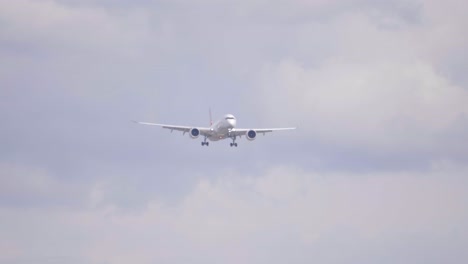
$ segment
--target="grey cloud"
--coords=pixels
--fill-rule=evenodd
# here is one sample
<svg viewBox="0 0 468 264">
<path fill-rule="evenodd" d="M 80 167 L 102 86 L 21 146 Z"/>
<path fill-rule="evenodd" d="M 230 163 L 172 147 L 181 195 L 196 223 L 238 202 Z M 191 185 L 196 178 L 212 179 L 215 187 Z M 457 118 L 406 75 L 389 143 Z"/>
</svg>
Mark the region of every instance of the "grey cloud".
<svg viewBox="0 0 468 264">
<path fill-rule="evenodd" d="M 266 1 L 27 1 L 1 2 L 0 63 L 0 165 L 1 262 L 21 263 L 55 261 L 85 263 L 151 262 L 187 263 L 197 258 L 200 262 L 274 262 L 318 260 L 345 264 L 354 256 L 359 263 L 452 261 L 466 258 L 462 247 L 466 242 L 466 199 L 463 188 L 466 174 L 466 89 L 461 62 L 465 48 L 464 6 L 450 2 L 425 1 L 423 6 L 417 1 Z M 228 111 L 236 116 L 241 127 L 299 126 L 297 131 L 259 137 L 255 142 L 241 141 L 237 149 L 230 149 L 227 142 L 217 142 L 204 149 L 192 139 L 157 128 L 137 126 L 129 120 L 207 126 L 210 105 L 216 118 Z M 441 159 L 454 166 L 437 171 L 432 166 Z M 285 165 L 288 169 L 271 169 Z"/>
<path fill-rule="evenodd" d="M 454 83 L 451 77 L 437 71 L 441 66 L 438 56 L 429 55 L 429 52 L 446 54 L 450 47 L 457 48 L 459 34 L 452 32 L 453 44 L 444 46 L 445 50 L 441 50 L 441 45 L 446 42 L 445 39 L 428 44 L 420 36 L 429 36 L 432 32 L 438 32 L 439 25 L 407 27 L 397 32 L 390 32 L 380 29 L 361 14 L 352 13 L 338 18 L 328 27 L 336 30 L 329 39 L 337 38 L 341 41 L 334 44 L 331 55 L 317 63 L 310 63 L 308 57 L 293 56 L 282 61 L 265 64 L 256 84 L 262 91 L 257 98 L 263 98 L 259 103 L 264 109 L 262 116 L 274 120 L 293 121 L 303 127 L 303 138 L 318 138 L 317 143 L 308 145 L 310 149 L 316 149 L 319 157 L 325 152 L 334 152 L 334 157 L 339 157 L 341 152 L 348 152 L 353 156 L 361 156 L 372 164 L 376 164 L 374 158 L 379 157 L 391 162 L 401 159 L 414 161 L 415 156 L 424 159 L 423 163 L 429 164 L 431 160 L 443 158 L 456 159 L 463 159 L 467 153 L 461 153 L 465 140 L 459 136 L 455 141 L 449 134 L 466 112 L 466 84 Z M 280 106 L 298 114 L 292 118 L 287 112 L 283 113 L 275 111 Z M 374 143 L 389 145 L 367 148 L 366 144 L 372 144 L 373 139 L 377 139 Z M 372 93 L 380 98 L 369 99 Z M 337 66 L 328 73 L 330 65 Z M 321 121 L 315 119 L 316 115 L 323 117 Z M 325 129 L 323 137 L 316 137 Z M 423 10 L 434 8 L 431 4 Z M 319 147 L 328 145 L 327 150 Z M 435 93 L 440 94 L 430 100 Z M 437 16 L 430 12 L 437 21 Z"/>
<path fill-rule="evenodd" d="M 223 259 L 229 262 L 268 263 L 293 259 L 304 264 L 311 260 L 338 263 L 360 262 L 371 263 L 378 261 L 389 262 L 433 262 L 462 260 L 466 258 L 462 245 L 466 242 L 468 214 L 464 205 L 468 198 L 462 186 L 466 181 L 466 168 L 443 163 L 424 173 L 384 173 L 380 174 L 312 173 L 292 168 L 277 167 L 251 177 L 235 172 L 227 172 L 216 180 L 199 180 L 180 202 L 170 205 L 155 199 L 150 201 L 144 210 L 129 212 L 115 207 L 112 203 L 93 208 L 69 211 L 50 209 L 45 211 L 5 209 L 0 210 L 2 225 L 9 225 L 16 219 L 23 219 L 15 224 L 24 231 L 7 230 L 3 238 L 10 239 L 13 249 L 34 248 L 26 257 L 41 252 L 42 259 L 57 257 L 55 245 L 66 237 L 80 238 L 59 245 L 70 259 L 80 258 L 90 263 L 103 262 L 125 262 L 133 258 L 143 263 L 164 261 L 177 263 L 185 261 L 187 254 L 197 261 L 213 263 Z M 27 241 L 23 239 L 29 233 L 38 234 Z"/>
<path fill-rule="evenodd" d="M 0 164 L 0 180 L 2 183 L 0 190 L 0 203 L 2 207 L 11 208 L 28 208 L 32 206 L 39 207 L 45 207 L 78 206 L 86 202 L 87 198 L 81 194 L 87 189 L 81 184 L 73 184 L 68 181 L 61 181 L 55 177 L 40 169 L 34 169 L 24 168 L 16 164 Z"/>
<path fill-rule="evenodd" d="M 428 153 L 383 155 L 372 149 L 359 150 L 342 145 L 331 147 L 329 143 L 311 136 L 303 137 L 308 118 L 299 118 L 294 99 L 282 105 L 283 111 L 277 111 L 279 106 L 265 107 L 265 101 L 275 94 L 267 87 L 266 96 L 258 96 L 259 85 L 256 81 L 266 63 L 281 63 L 288 56 L 311 68 L 323 68 L 323 62 L 337 54 L 360 58 L 363 41 L 344 45 L 348 39 L 341 34 L 361 27 L 362 21 L 353 26 L 338 16 L 332 16 L 331 23 L 312 23 L 280 25 L 276 22 L 256 23 L 231 10 L 216 23 L 212 23 L 215 15 L 201 18 L 199 12 L 211 13 L 200 9 L 193 11 L 172 5 L 142 11 L 137 8 L 120 13 L 106 11 L 107 5 L 70 7 L 47 1 L 45 5 L 55 12 L 74 15 L 63 19 L 67 24 L 57 26 L 64 28 L 68 25 L 84 28 L 64 35 L 57 31 L 48 32 L 51 28 L 45 27 L 30 35 L 27 30 L 33 29 L 18 16 L 13 16 L 13 25 L 22 25 L 19 38 L 12 47 L 22 43 L 34 47 L 31 37 L 38 34 L 44 36 L 45 49 L 36 50 L 33 57 L 27 53 L 7 53 L 8 62 L 4 68 L 2 96 L 9 99 L 3 106 L 3 122 L 9 125 L 2 131 L 5 149 L 1 156 L 8 161 L 26 160 L 40 167 L 65 175 L 91 180 L 98 174 L 111 174 L 118 169 L 130 175 L 132 171 L 146 179 L 155 168 L 168 172 L 182 160 L 188 164 L 187 169 L 195 166 L 200 174 L 211 171 L 202 165 L 206 158 L 197 155 L 196 144 L 188 140 L 184 141 L 158 130 L 131 126 L 127 121 L 134 119 L 163 122 L 206 124 L 208 106 L 213 106 L 216 116 L 228 111 L 236 114 L 242 126 L 268 126 L 296 125 L 300 128 L 296 134 L 264 137 L 262 146 L 244 144 L 239 156 L 227 163 L 222 155 L 211 153 L 206 157 L 221 167 L 241 164 L 250 169 L 266 166 L 272 161 L 315 167 L 324 164 L 329 168 L 406 168 L 409 164 L 418 164 L 431 159 Z M 370 60 L 387 56 L 406 57 L 416 48 L 401 49 L 398 43 L 398 49 L 390 54 L 381 51 L 392 50 L 392 45 L 382 50 L 377 49 L 366 59 Z M 301 13 L 304 5 L 319 10 L 334 5 L 342 12 L 355 12 L 337 3 L 319 3 L 309 6 L 305 3 L 297 2 L 291 7 Z M 188 142 L 193 143 L 193 149 L 169 156 L 160 155 L 161 150 L 170 151 Z M 380 37 L 385 41 L 399 37 L 390 32 L 388 36 L 383 32 L 370 39 L 372 46 L 381 44 Z M 252 14 L 261 19 L 262 2 L 246 5 Z M 292 149 L 301 155 L 294 157 L 277 149 Z M 266 110 L 274 114 L 275 119 L 261 120 Z M 269 12 L 281 11 L 281 3 L 276 3 Z M 48 46 L 52 39 L 60 46 Z M 89 21 L 82 25 L 80 21 L 88 16 Z M 375 5 L 382 10 L 395 8 Z M 275 79 L 276 72 L 267 78 Z M 88 39 L 93 36 L 98 36 L 97 40 Z M 30 21 L 41 17 L 31 16 Z M 293 138 L 290 142 L 281 142 Z"/>
</svg>

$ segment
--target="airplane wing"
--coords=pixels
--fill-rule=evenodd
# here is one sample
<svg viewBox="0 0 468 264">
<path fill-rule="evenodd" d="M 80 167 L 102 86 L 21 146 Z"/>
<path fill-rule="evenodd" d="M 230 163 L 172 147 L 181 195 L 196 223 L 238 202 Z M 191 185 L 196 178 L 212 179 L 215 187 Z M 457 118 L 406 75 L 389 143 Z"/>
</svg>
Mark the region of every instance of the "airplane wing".
<svg viewBox="0 0 468 264">
<path fill-rule="evenodd" d="M 171 130 L 171 132 L 174 131 L 174 130 L 183 132 L 184 134 L 190 132 L 191 129 L 195 127 L 184 126 L 180 126 L 163 124 L 151 123 L 146 122 L 132 121 L 138 124 L 145 125 L 158 126 L 167 129 Z M 200 134 L 204 136 L 208 136 L 210 135 L 212 131 L 211 128 L 196 127 L 200 132 Z"/>
<path fill-rule="evenodd" d="M 271 128 L 253 129 L 239 129 L 235 128 L 230 131 L 230 135 L 233 136 L 241 136 L 245 135 L 250 131 L 252 130 L 256 132 L 257 133 L 262 133 L 264 136 L 266 132 L 267 133 L 277 131 L 289 130 L 293 130 L 297 128 L 294 127 L 290 127 L 292 128 Z"/>
</svg>

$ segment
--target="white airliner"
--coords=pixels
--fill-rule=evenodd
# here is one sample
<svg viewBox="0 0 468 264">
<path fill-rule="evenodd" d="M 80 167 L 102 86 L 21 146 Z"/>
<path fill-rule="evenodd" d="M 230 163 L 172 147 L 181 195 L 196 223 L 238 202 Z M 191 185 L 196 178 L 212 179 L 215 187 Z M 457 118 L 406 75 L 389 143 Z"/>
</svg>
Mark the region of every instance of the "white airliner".
<svg viewBox="0 0 468 264">
<path fill-rule="evenodd" d="M 264 134 L 270 132 L 284 130 L 292 130 L 296 128 L 277 128 L 255 129 L 240 129 L 236 128 L 236 118 L 230 114 L 226 114 L 224 118 L 214 123 L 210 121 L 211 124 L 210 127 L 198 127 L 180 126 L 134 121 L 139 124 L 146 125 L 158 126 L 173 131 L 173 130 L 180 131 L 185 135 L 185 133 L 189 133 L 190 137 L 194 139 L 198 138 L 200 136 L 204 137 L 204 141 L 200 143 L 203 146 L 209 146 L 209 142 L 207 140 L 213 141 L 217 141 L 230 138 L 233 142 L 229 145 L 237 147 L 236 138 L 238 137 L 240 138 L 245 135 L 248 140 L 251 141 L 256 139 L 258 133 L 262 133 Z"/>
</svg>

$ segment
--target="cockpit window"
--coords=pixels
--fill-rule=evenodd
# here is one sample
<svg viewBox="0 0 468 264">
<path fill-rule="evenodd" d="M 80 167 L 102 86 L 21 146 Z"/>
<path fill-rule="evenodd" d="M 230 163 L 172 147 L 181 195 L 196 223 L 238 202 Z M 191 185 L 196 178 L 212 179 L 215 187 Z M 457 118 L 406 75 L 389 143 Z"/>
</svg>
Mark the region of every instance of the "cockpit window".
<svg viewBox="0 0 468 264">
<path fill-rule="evenodd" d="M 225 119 L 227 120 L 232 119 L 234 119 L 234 117 L 226 117 Z"/>
</svg>

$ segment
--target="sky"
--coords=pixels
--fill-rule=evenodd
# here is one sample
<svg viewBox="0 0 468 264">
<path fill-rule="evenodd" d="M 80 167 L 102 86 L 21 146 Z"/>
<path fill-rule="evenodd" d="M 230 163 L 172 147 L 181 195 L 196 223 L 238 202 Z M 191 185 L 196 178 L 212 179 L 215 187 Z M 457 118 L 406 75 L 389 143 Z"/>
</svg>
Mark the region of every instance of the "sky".
<svg viewBox="0 0 468 264">
<path fill-rule="evenodd" d="M 458 0 L 373 0 L 159 0 L 0 0 L 0 264 L 40 263 L 269 263 L 464 263 L 468 261 L 468 80 L 468 3 Z M 216 119 L 227 113 L 235 114 L 239 128 L 297 126 L 298 130 L 261 135 L 255 141 L 239 140 L 237 149 L 229 147 L 229 141 L 214 142 L 202 148 L 199 140 L 154 127 L 137 126 L 131 120 L 206 127 L 209 123 L 208 108 Z"/>
</svg>

